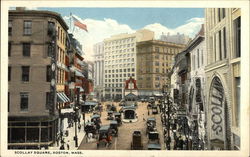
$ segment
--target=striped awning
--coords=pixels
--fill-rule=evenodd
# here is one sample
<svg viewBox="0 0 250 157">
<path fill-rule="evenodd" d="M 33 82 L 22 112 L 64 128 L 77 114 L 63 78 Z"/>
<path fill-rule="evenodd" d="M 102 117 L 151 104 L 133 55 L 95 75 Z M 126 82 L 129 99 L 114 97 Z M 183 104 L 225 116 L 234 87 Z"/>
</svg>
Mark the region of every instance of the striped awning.
<svg viewBox="0 0 250 157">
<path fill-rule="evenodd" d="M 75 75 L 80 77 L 84 77 L 84 75 L 80 72 L 76 70 L 75 71 Z"/>
<path fill-rule="evenodd" d="M 64 103 L 69 102 L 70 102 L 70 100 L 66 95 L 64 92 L 58 92 L 57 95 L 57 101 L 60 102 Z"/>
</svg>

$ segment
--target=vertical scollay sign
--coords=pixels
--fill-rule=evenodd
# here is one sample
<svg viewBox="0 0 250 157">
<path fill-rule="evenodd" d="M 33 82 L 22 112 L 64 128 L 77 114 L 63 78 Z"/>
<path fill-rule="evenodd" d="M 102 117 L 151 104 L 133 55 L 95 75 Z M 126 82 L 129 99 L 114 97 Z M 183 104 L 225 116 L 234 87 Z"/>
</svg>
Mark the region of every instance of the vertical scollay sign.
<svg viewBox="0 0 250 157">
<path fill-rule="evenodd" d="M 224 106 L 225 102 L 223 101 L 227 100 L 225 98 L 224 90 L 221 82 L 219 78 L 217 77 L 215 77 L 212 82 L 210 90 L 210 98 L 209 96 L 210 102 L 210 118 L 209 120 L 211 121 L 210 130 L 211 130 L 210 135 L 210 139 L 213 140 L 218 140 L 223 142 L 225 138 L 224 117 Z"/>
</svg>

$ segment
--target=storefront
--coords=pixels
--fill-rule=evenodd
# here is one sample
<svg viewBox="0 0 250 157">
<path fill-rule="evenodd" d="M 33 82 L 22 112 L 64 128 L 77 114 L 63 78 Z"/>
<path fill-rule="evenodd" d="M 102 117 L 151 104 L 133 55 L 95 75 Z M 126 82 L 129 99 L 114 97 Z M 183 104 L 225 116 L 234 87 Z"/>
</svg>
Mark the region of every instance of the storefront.
<svg viewBox="0 0 250 157">
<path fill-rule="evenodd" d="M 39 149 L 44 148 L 46 149 L 55 142 L 56 138 L 55 140 L 58 130 L 58 117 L 54 116 L 56 117 L 51 118 L 45 117 L 9 117 L 8 128 L 8 149 Z"/>
</svg>

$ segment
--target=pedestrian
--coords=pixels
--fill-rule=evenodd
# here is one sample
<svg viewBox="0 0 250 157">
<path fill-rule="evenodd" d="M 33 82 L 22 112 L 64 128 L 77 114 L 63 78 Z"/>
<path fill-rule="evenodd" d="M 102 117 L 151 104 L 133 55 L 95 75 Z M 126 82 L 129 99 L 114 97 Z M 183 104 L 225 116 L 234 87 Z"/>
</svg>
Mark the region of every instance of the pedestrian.
<svg viewBox="0 0 250 157">
<path fill-rule="evenodd" d="M 148 111 L 148 115 L 150 115 L 149 109 Z"/>
<path fill-rule="evenodd" d="M 65 150 L 64 145 L 63 143 L 60 148 L 60 150 Z"/>
<path fill-rule="evenodd" d="M 69 144 L 67 142 L 67 150 L 71 149 L 70 148 Z M 69 142 L 69 141 L 68 140 L 68 142 Z"/>
</svg>

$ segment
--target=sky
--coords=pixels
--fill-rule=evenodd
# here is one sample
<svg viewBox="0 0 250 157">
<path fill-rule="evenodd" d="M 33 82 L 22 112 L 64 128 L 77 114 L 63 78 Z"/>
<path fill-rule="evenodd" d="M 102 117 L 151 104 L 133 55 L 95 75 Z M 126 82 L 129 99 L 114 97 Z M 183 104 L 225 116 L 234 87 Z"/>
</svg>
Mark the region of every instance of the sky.
<svg viewBox="0 0 250 157">
<path fill-rule="evenodd" d="M 74 8 L 70 7 L 68 8 L 27 8 L 30 9 L 43 10 L 47 10 L 56 12 L 60 14 L 68 25 L 69 27 L 72 22 L 69 17 L 71 12 L 74 17 L 75 17 L 81 22 L 87 25 L 89 31 L 87 32 L 76 27 L 75 28 L 71 27 L 68 32 L 73 32 L 75 38 L 82 44 L 84 53 L 85 53 L 84 58 L 87 60 L 93 60 L 93 44 L 103 41 L 103 39 L 107 38 L 113 35 L 124 33 L 132 33 L 140 29 L 148 29 L 155 32 L 155 39 L 159 39 L 159 38 L 162 33 L 166 34 L 169 32 L 171 36 L 177 33 L 188 35 L 189 37 L 193 38 L 199 30 L 204 22 L 204 8 Z"/>
</svg>

